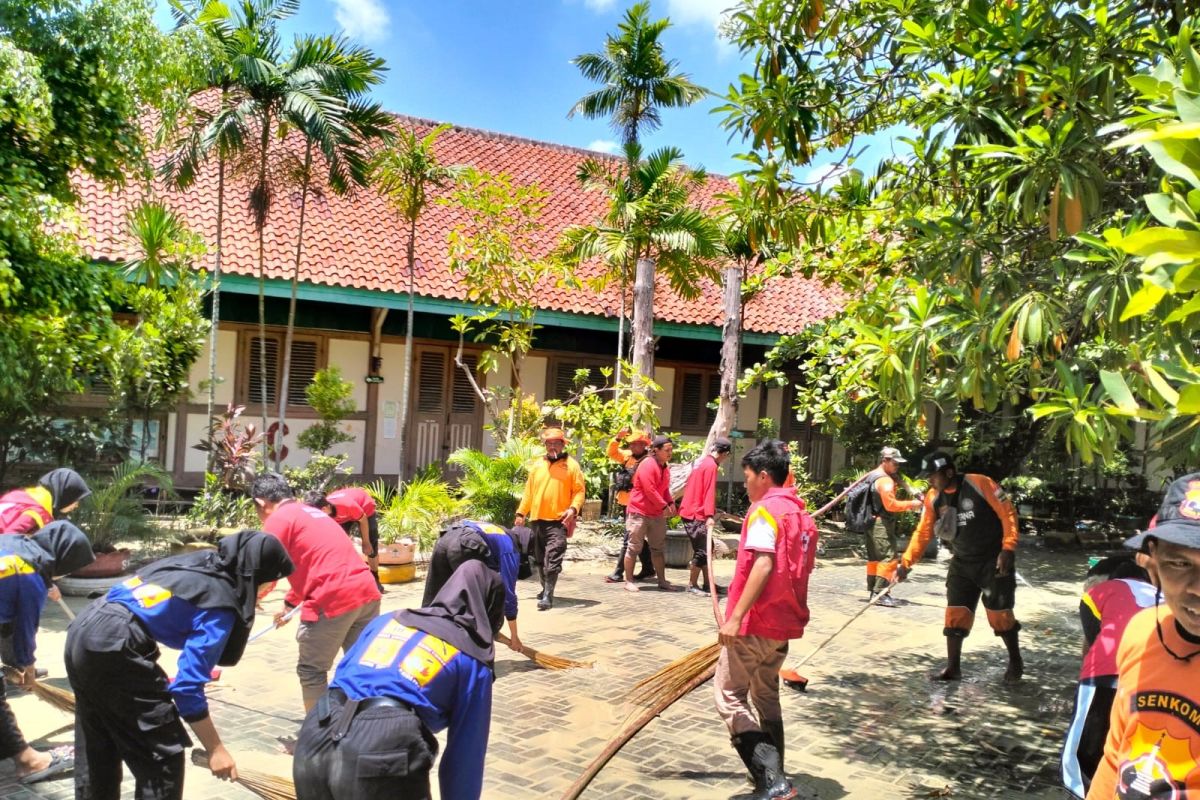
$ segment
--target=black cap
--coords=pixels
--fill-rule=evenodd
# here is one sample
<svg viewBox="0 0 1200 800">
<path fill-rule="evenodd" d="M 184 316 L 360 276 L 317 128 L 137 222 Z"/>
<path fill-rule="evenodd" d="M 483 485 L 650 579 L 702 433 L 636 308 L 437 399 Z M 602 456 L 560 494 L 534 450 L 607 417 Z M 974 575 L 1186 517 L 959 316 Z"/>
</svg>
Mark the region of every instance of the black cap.
<svg viewBox="0 0 1200 800">
<path fill-rule="evenodd" d="M 719 453 L 723 453 L 730 452 L 732 448 L 732 444 L 731 440 L 725 437 L 718 437 L 713 440 L 712 449 Z"/>
<path fill-rule="evenodd" d="M 1161 506 L 1151 527 L 1146 531 L 1133 536 L 1124 543 L 1126 547 L 1142 550 L 1147 539 L 1153 538 L 1194 549 L 1200 549 L 1200 471 L 1176 479 L 1168 488 Z"/>
<path fill-rule="evenodd" d="M 670 437 L 663 435 L 658 435 L 653 438 L 651 445 L 653 449 L 658 449 L 668 444 L 674 443 Z"/>
<path fill-rule="evenodd" d="M 948 453 L 941 451 L 936 451 L 925 456 L 922 460 L 922 464 L 920 474 L 921 477 L 927 477 L 944 469 L 955 467 L 953 457 Z"/>
</svg>

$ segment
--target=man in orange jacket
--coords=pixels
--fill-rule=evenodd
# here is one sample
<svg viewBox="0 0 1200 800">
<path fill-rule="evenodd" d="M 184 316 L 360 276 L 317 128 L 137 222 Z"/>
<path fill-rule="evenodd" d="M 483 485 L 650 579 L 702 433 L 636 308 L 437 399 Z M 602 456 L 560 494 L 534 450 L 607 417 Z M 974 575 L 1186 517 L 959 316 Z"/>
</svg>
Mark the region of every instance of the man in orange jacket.
<svg viewBox="0 0 1200 800">
<path fill-rule="evenodd" d="M 624 512 L 628 506 L 634 475 L 640 462 L 648 455 L 651 438 L 645 431 L 632 432 L 626 428 L 621 431 L 609 442 L 606 453 L 609 459 L 621 465 L 622 469 L 614 474 L 614 483 L 618 488 L 615 500 Z M 604 578 L 606 583 L 624 583 L 624 564 L 629 538 L 627 526 L 614 572 Z M 641 571 L 633 577 L 636 582 L 655 575 L 649 548 L 644 548 L 640 555 Z M 623 438 L 627 447 L 620 447 Z M 621 488 L 627 484 L 628 488 Z"/>
<path fill-rule="evenodd" d="M 565 452 L 566 438 L 561 428 L 548 428 L 542 432 L 542 439 L 547 453 L 530 467 L 527 483 L 515 517 L 513 527 L 528 525 L 533 531 L 534 563 L 543 590 L 538 595 L 538 611 L 552 608 L 554 592 L 565 554 L 568 528 L 573 528 L 584 501 L 585 485 L 583 473 L 577 461 Z"/>
<path fill-rule="evenodd" d="M 947 643 L 948 663 L 936 680 L 957 680 L 961 679 L 961 656 L 964 640 L 971 630 L 977 605 L 981 599 L 990 625 L 1008 649 L 1009 663 L 1004 677 L 1006 682 L 1018 681 L 1024 671 L 1018 640 L 1020 625 L 1013 612 L 1015 601 L 1015 551 L 1018 539 L 1018 526 L 1016 510 L 1004 491 L 992 479 L 980 474 L 958 474 L 950 454 L 935 452 L 924 458 L 922 474 L 928 476 L 930 488 L 924 499 L 924 510 L 897 571 L 897 579 L 903 582 L 921 557 L 934 533 L 950 544 L 954 554 L 949 564 L 946 582 L 947 601 L 944 632 Z"/>
</svg>

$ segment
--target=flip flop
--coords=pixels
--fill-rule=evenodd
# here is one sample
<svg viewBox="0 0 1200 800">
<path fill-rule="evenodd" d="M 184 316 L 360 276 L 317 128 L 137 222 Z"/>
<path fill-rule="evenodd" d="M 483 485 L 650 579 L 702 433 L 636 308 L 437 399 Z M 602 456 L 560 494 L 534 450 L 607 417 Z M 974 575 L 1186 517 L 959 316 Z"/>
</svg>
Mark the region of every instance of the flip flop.
<svg viewBox="0 0 1200 800">
<path fill-rule="evenodd" d="M 74 747 L 69 745 L 56 748 L 50 751 L 51 761 L 46 768 L 20 778 L 19 782 L 24 785 L 32 784 L 49 779 L 74 769 Z"/>
</svg>

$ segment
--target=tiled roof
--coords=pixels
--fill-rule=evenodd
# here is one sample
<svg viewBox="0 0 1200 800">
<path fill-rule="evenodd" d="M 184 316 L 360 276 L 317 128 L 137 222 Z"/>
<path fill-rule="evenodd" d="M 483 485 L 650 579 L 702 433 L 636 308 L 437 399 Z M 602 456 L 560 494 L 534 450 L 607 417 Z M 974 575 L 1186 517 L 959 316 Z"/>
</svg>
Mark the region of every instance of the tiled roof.
<svg viewBox="0 0 1200 800">
<path fill-rule="evenodd" d="M 300 280 L 314 284 L 401 293 L 405 290 L 406 230 L 378 193 L 361 189 L 348 198 L 328 195 L 309 198 Z M 462 127 L 451 127 L 438 138 L 436 148 L 440 163 L 468 165 L 483 171 L 508 173 L 516 184 L 537 183 L 548 195 L 544 214 L 546 251 L 568 225 L 594 223 L 604 211 L 601 195 L 583 190 L 576 181 L 576 168 L 585 158 L 605 157 L 589 151 Z M 776 280 L 745 309 L 745 330 L 761 333 L 793 333 L 836 312 L 844 302 L 840 292 L 817 281 L 795 276 Z M 129 257 L 126 216 L 145 191 L 138 185 L 110 190 L 87 178 L 76 181 L 88 233 L 84 248 L 95 259 L 117 261 Z M 459 300 L 466 296 L 448 265 L 447 234 L 465 218 L 460 209 L 432 202 L 418 223 L 416 289 L 419 296 Z M 257 275 L 257 238 L 248 205 L 246 181 L 230 181 L 226 187 L 223 271 L 249 276 Z M 291 279 L 300 206 L 298 189 L 277 192 L 264 232 L 266 277 Z M 216 237 L 217 170 L 211 163 L 187 193 L 154 189 L 211 246 Z M 720 325 L 723 319 L 720 286 L 707 282 L 699 299 L 681 300 L 660 280 L 655 299 L 656 319 L 678 323 Z M 615 317 L 620 311 L 620 287 L 612 285 L 601 291 L 550 286 L 540 293 L 542 309 Z M 400 116 L 399 120 L 422 134 L 437 124 L 428 120 Z M 724 189 L 725 179 L 713 175 L 707 188 L 709 197 Z M 584 275 L 597 273 L 599 267 L 584 267 Z"/>
</svg>

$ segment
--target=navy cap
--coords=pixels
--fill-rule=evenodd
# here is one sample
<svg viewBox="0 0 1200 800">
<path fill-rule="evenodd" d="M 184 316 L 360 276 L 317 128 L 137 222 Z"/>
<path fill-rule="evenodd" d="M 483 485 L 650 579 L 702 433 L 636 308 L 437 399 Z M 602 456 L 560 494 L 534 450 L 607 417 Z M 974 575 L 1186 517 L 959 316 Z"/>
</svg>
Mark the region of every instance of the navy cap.
<svg viewBox="0 0 1200 800">
<path fill-rule="evenodd" d="M 1124 546 L 1139 550 L 1143 549 L 1147 539 L 1153 538 L 1194 549 L 1200 549 L 1200 471 L 1178 478 L 1168 487 L 1162 504 L 1151 527 L 1127 540 Z"/>
<path fill-rule="evenodd" d="M 948 468 L 955 468 L 953 457 L 949 454 L 941 451 L 936 451 L 925 456 L 922 461 L 922 465 L 920 473 L 920 477 L 927 477 L 938 471 Z"/>
</svg>

